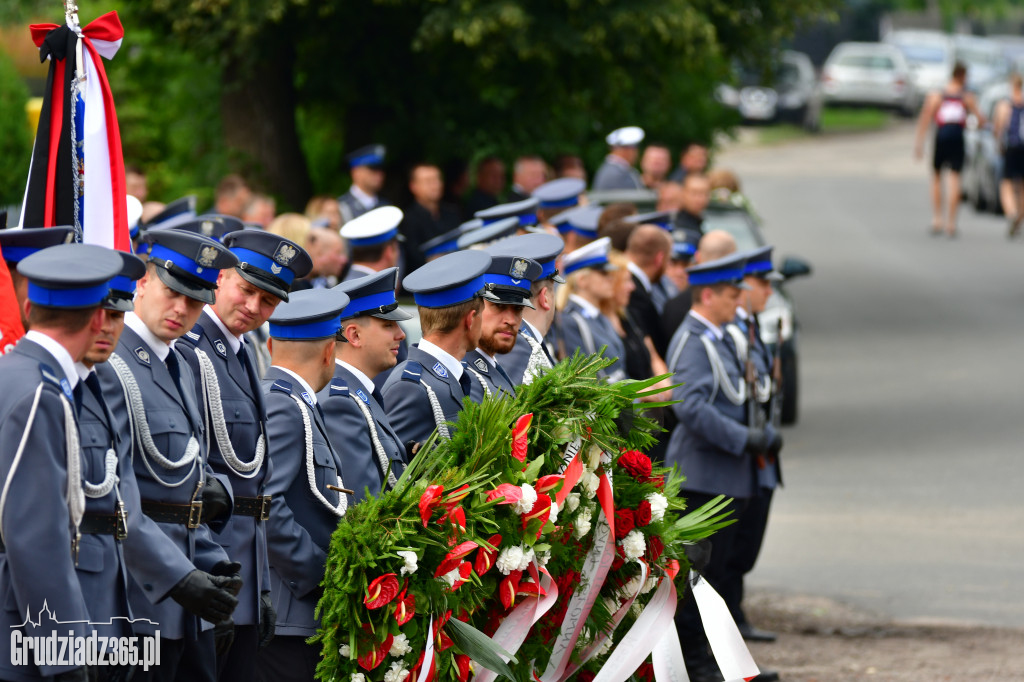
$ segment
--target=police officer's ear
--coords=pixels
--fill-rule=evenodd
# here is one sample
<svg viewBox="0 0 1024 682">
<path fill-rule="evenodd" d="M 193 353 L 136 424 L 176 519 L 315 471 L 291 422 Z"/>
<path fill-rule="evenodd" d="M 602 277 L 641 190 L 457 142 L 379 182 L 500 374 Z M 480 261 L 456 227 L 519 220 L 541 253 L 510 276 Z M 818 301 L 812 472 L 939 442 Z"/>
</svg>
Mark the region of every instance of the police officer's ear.
<svg viewBox="0 0 1024 682">
<path fill-rule="evenodd" d="M 334 338 L 325 343 L 321 353 L 321 365 L 327 367 L 333 367 L 335 363 L 335 354 L 337 342 Z"/>
<path fill-rule="evenodd" d="M 353 321 L 346 322 L 341 330 L 347 342 L 355 348 L 361 347 L 361 343 L 360 326 Z"/>
</svg>

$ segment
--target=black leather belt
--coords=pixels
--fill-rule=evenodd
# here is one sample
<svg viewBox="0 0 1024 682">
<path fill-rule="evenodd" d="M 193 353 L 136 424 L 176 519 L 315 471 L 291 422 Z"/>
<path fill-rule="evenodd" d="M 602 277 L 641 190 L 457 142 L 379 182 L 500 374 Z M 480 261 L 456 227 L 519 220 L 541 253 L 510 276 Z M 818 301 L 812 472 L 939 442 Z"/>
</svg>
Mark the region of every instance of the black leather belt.
<svg viewBox="0 0 1024 682">
<path fill-rule="evenodd" d="M 235 496 L 233 500 L 233 513 L 241 515 L 254 517 L 259 521 L 267 521 L 270 516 L 270 508 L 271 496 L 265 495 L 266 496 L 248 497 Z"/>
<path fill-rule="evenodd" d="M 119 540 L 124 540 L 127 536 L 126 518 L 122 507 L 118 507 L 115 514 L 85 513 L 79 527 L 79 532 L 87 534 L 112 535 Z"/>
<path fill-rule="evenodd" d="M 142 512 L 158 523 L 182 524 L 191 529 L 198 528 L 201 522 L 203 505 L 202 501 L 196 501 L 189 504 L 177 504 L 142 501 Z"/>
</svg>

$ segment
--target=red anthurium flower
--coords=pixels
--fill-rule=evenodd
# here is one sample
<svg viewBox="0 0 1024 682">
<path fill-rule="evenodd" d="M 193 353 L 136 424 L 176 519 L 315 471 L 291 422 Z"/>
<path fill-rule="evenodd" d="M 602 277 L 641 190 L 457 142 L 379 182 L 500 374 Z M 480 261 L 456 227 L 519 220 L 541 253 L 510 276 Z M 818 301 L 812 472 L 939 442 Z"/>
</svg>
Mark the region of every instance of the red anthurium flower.
<svg viewBox="0 0 1024 682">
<path fill-rule="evenodd" d="M 504 483 L 488 493 L 487 500 L 489 502 L 503 497 L 504 499 L 498 503 L 500 505 L 513 504 L 519 501 L 522 497 L 522 488 L 508 483 Z"/>
<path fill-rule="evenodd" d="M 462 501 L 470 492 L 468 484 L 465 484 L 452 491 L 446 496 L 445 505 L 450 507 Z"/>
<path fill-rule="evenodd" d="M 521 581 L 518 587 L 517 592 L 518 595 L 529 596 L 542 596 L 547 593 L 541 588 L 539 584 L 531 581 Z"/>
<path fill-rule="evenodd" d="M 388 633 L 382 642 L 377 642 L 373 639 L 374 635 L 369 624 L 362 625 L 363 635 L 360 639 L 359 646 L 360 655 L 357 660 L 358 664 L 367 671 L 371 671 L 381 664 L 387 655 L 393 643 L 393 636 Z"/>
<path fill-rule="evenodd" d="M 493 566 L 498 550 L 496 549 L 490 549 L 481 545 L 475 559 L 475 564 L 474 568 L 477 575 L 482 576 Z M 500 544 L 502 539 L 500 534 L 496 534 L 488 538 L 488 543 L 496 548 L 500 547 Z"/>
<path fill-rule="evenodd" d="M 532 420 L 532 412 L 518 418 L 512 430 L 512 456 L 522 463 L 526 461 L 528 446 L 528 430 Z"/>
<path fill-rule="evenodd" d="M 418 504 L 422 523 L 426 527 L 434 511 L 440 503 L 440 497 L 445 489 L 440 485 L 430 485 L 423 494 L 420 499 Z"/>
<path fill-rule="evenodd" d="M 393 572 L 381 576 L 372 581 L 367 588 L 367 593 L 364 599 L 364 604 L 371 610 L 379 608 L 391 602 L 399 592 L 399 584 L 396 576 Z"/>
<path fill-rule="evenodd" d="M 556 492 L 561 486 L 564 481 L 564 475 L 549 475 L 540 477 L 534 485 L 535 490 L 539 493 L 543 493 Z"/>
<path fill-rule="evenodd" d="M 435 571 L 435 577 L 439 577 L 453 570 L 460 565 L 464 557 L 477 548 L 478 544 L 469 540 L 458 545 L 451 550 Z"/>
<path fill-rule="evenodd" d="M 636 524 L 636 526 L 641 527 L 649 525 L 651 521 L 651 504 L 645 499 L 640 502 L 634 513 L 634 517 Z"/>
<path fill-rule="evenodd" d="M 419 672 L 422 665 L 425 654 L 425 651 L 421 653 L 415 666 L 413 667 L 407 680 L 418 680 L 419 676 Z M 427 682 L 433 682 L 436 672 L 437 658 L 435 654 L 432 658 L 426 681 Z"/>
<path fill-rule="evenodd" d="M 650 458 L 646 455 L 638 451 L 626 451 L 619 457 L 618 464 L 628 472 L 633 477 L 641 481 L 650 477 L 652 473 L 652 464 Z"/>
<path fill-rule="evenodd" d="M 458 678 L 460 682 L 467 682 L 469 677 L 470 669 L 470 660 L 469 656 L 463 655 L 455 655 L 454 660 L 458 673 Z"/>
<path fill-rule="evenodd" d="M 472 565 L 467 561 L 466 561 L 459 565 L 459 573 L 460 579 L 455 581 L 451 588 L 451 592 L 457 589 L 468 580 L 472 572 Z"/>
<path fill-rule="evenodd" d="M 407 595 L 404 590 L 397 598 L 394 613 L 397 624 L 401 626 L 405 624 L 411 620 L 415 614 L 415 599 L 414 595 Z"/>
<path fill-rule="evenodd" d="M 444 631 L 444 627 L 451 616 L 451 610 L 449 610 L 440 617 L 434 621 L 435 650 L 440 651 L 444 651 L 453 645 L 453 641 Z"/>
<path fill-rule="evenodd" d="M 632 511 L 627 509 L 619 509 L 614 512 L 615 520 L 615 535 L 619 538 L 624 538 L 629 532 L 633 530 L 635 523 L 634 515 Z"/>
<path fill-rule="evenodd" d="M 522 516 L 522 524 L 524 531 L 532 520 L 536 520 L 540 521 L 537 531 L 537 537 L 539 537 L 545 524 L 550 516 L 551 498 L 543 494 L 538 494 L 537 499 L 530 513 Z"/>
<path fill-rule="evenodd" d="M 466 529 L 466 517 L 464 508 L 461 506 L 455 506 L 454 508 L 450 508 L 437 522 L 443 524 L 447 522 L 451 524 L 452 530 L 458 533 L 465 533 Z"/>
<path fill-rule="evenodd" d="M 512 572 L 502 580 L 499 586 L 500 599 L 503 605 L 506 609 L 510 609 L 515 603 L 515 597 L 518 591 L 522 571 L 517 570 Z"/>
</svg>

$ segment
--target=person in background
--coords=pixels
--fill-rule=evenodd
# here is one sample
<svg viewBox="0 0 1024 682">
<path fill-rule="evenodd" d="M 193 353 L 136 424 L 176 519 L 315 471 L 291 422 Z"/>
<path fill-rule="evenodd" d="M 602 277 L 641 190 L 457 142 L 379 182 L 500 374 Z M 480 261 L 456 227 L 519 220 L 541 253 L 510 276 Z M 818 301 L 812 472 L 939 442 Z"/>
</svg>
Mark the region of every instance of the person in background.
<svg viewBox="0 0 1024 682">
<path fill-rule="evenodd" d="M 276 214 L 276 202 L 272 197 L 262 194 L 254 194 L 250 200 L 246 205 L 240 217 L 243 222 L 250 225 L 257 225 L 265 229 L 273 220 Z"/>
<path fill-rule="evenodd" d="M 682 183 L 687 174 L 693 173 L 702 174 L 706 172 L 708 165 L 709 155 L 707 146 L 699 142 L 692 141 L 684 145 L 680 157 L 679 166 L 669 175 L 668 180 L 672 182 Z"/>
<path fill-rule="evenodd" d="M 321 227 L 325 227 L 336 230 L 340 229 L 341 225 L 341 214 L 336 199 L 329 195 L 318 195 L 311 198 L 306 206 L 305 215 L 311 221 L 314 226 Z"/>
<path fill-rule="evenodd" d="M 1010 77 L 1011 93 L 1008 99 L 1000 100 L 996 105 L 993 117 L 993 132 L 995 139 L 999 141 L 1003 157 L 1003 173 L 1000 183 L 1000 199 L 1008 225 L 1008 237 L 1012 238 L 1018 235 L 1023 220 L 1022 211 L 1024 207 L 1024 92 L 1022 92 L 1022 76 L 1016 73 Z"/>
<path fill-rule="evenodd" d="M 681 203 L 673 221 L 673 230 L 691 230 L 700 232 L 703 221 L 703 214 L 710 202 L 710 185 L 707 176 L 696 173 L 688 173 L 682 184 Z"/>
<path fill-rule="evenodd" d="M 609 237 L 611 241 L 611 248 L 620 251 L 624 251 L 630 234 L 634 227 L 623 219 L 638 213 L 634 204 L 627 203 L 608 204 L 601 213 L 598 222 L 597 237 Z"/>
<path fill-rule="evenodd" d="M 289 240 L 306 248 L 312 229 L 311 221 L 308 217 L 295 213 L 285 213 L 276 217 L 267 227 L 266 231 Z"/>
<path fill-rule="evenodd" d="M 231 174 L 224 177 L 218 184 L 215 191 L 215 197 L 214 212 L 219 214 L 228 215 L 241 218 L 244 210 L 252 197 L 252 191 L 243 178 L 236 174 Z"/>
<path fill-rule="evenodd" d="M 145 173 L 140 167 L 133 165 L 127 165 L 125 168 L 125 193 L 138 199 L 140 202 L 145 203 L 148 193 L 147 178 Z"/>
<path fill-rule="evenodd" d="M 379 195 L 385 180 L 384 166 L 386 154 L 386 148 L 378 143 L 357 149 L 346 156 L 346 160 L 350 168 L 351 188 L 337 199 L 343 223 L 379 206 L 388 205 Z"/>
<path fill-rule="evenodd" d="M 455 228 L 460 224 L 460 215 L 455 207 L 442 203 L 444 184 L 440 168 L 436 165 L 428 163 L 418 163 L 410 170 L 408 187 L 414 201 L 406 206 L 399 231 L 405 239 L 404 250 L 404 269 L 411 272 L 425 263 L 421 248 L 423 243 Z"/>
<path fill-rule="evenodd" d="M 713 230 L 702 236 L 689 230 L 683 233 L 684 241 L 690 244 L 697 244 L 692 260 L 694 266 L 723 258 L 733 253 L 738 249 L 735 240 L 728 232 L 722 230 Z M 663 312 L 662 323 L 666 332 L 673 334 L 683 322 L 692 304 L 692 295 L 688 287 L 690 283 L 687 279 L 687 288 L 680 289 L 680 293 L 667 301 Z M 682 247 L 689 251 L 692 246 Z"/>
<path fill-rule="evenodd" d="M 529 198 L 535 190 L 547 180 L 547 167 L 545 161 L 538 155 L 524 155 L 516 159 L 513 168 L 513 182 L 512 187 L 507 196 L 507 202 L 514 202 Z"/>
<path fill-rule="evenodd" d="M 338 232 L 330 229 L 317 227 L 311 229 L 309 237 L 304 247 L 311 257 L 313 265 L 312 269 L 304 279 L 308 282 L 312 288 L 323 288 L 332 287 L 340 281 L 348 261 L 345 242 Z"/>
<path fill-rule="evenodd" d="M 556 157 L 554 165 L 554 173 L 557 178 L 569 177 L 581 179 L 585 182 L 588 180 L 586 168 L 581 158 L 577 155 L 563 154 Z"/>
<path fill-rule="evenodd" d="M 630 309 L 630 302 L 638 286 L 629 266 L 631 262 L 626 255 L 613 251 L 609 255 L 609 262 L 617 268 L 611 273 L 612 285 L 612 295 L 601 302 L 600 307 L 602 312 L 609 320 L 623 342 L 624 352 L 623 358 L 627 378 L 641 380 L 668 373 L 664 361 L 655 349 L 652 340 L 633 315 Z M 670 397 L 665 394 L 657 396 L 650 396 L 643 399 L 648 402 Z M 670 386 L 671 382 L 664 380 L 663 388 Z"/>
<path fill-rule="evenodd" d="M 656 190 L 666 179 L 671 167 L 671 153 L 667 146 L 659 143 L 651 143 L 645 149 L 640 161 L 641 174 L 645 187 Z"/>
<path fill-rule="evenodd" d="M 505 164 L 499 157 L 491 155 L 483 158 L 476 165 L 475 185 L 466 202 L 463 217 L 467 219 L 472 218 L 476 212 L 498 205 L 501 201 L 500 197 L 505 190 L 506 180 Z"/>
<path fill-rule="evenodd" d="M 628 271 L 632 277 L 634 289 L 628 301 L 628 310 L 631 323 L 637 326 L 642 336 L 650 339 L 659 356 L 664 356 L 671 336 L 662 326 L 662 315 L 654 300 L 654 285 L 660 281 L 665 272 L 673 251 L 673 241 L 669 233 L 658 225 L 650 224 L 642 224 L 635 227 L 628 239 L 625 255 Z"/>
<path fill-rule="evenodd" d="M 644 129 L 634 126 L 629 126 L 612 132 L 605 138 L 610 150 L 604 161 L 595 174 L 591 190 L 644 189 L 644 184 L 635 166 L 639 155 L 638 146 L 644 137 Z"/>
</svg>

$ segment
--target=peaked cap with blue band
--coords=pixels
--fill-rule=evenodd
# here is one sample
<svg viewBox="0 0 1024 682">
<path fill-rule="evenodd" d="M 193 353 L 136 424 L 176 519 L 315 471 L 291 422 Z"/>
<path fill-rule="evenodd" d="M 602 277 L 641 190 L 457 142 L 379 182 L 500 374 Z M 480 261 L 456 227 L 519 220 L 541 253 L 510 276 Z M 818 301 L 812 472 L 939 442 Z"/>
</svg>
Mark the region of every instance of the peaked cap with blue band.
<svg viewBox="0 0 1024 682">
<path fill-rule="evenodd" d="M 276 296 L 284 301 L 288 301 L 290 288 L 295 279 L 305 277 L 312 269 L 312 260 L 303 248 L 289 240 L 269 232 L 254 230 L 239 229 L 224 236 L 223 243 L 237 257 L 239 262 L 235 267 L 240 276 L 252 284 Z"/>
<path fill-rule="evenodd" d="M 584 180 L 577 178 L 566 177 L 555 179 L 540 185 L 531 195 L 539 201 L 538 209 L 567 209 L 579 205 L 579 200 L 586 188 L 586 184 Z"/>
<path fill-rule="evenodd" d="M 532 282 L 541 277 L 542 267 L 538 262 L 520 255 L 496 255 L 486 250 L 492 257 L 492 262 L 484 274 L 485 289 L 483 296 L 492 303 L 523 306 L 534 308 L 531 299 L 531 290 Z"/>
<path fill-rule="evenodd" d="M 102 306 L 107 309 L 124 312 L 130 312 L 134 310 L 133 298 L 136 287 L 136 281 L 145 274 L 145 262 L 140 258 L 129 253 L 116 251 L 122 260 L 122 267 L 119 273 L 109 283 L 109 293 Z"/>
<path fill-rule="evenodd" d="M 379 169 L 385 163 L 386 149 L 384 145 L 377 144 L 373 144 L 362 147 L 351 152 L 345 157 L 350 168 L 354 168 L 360 166 L 366 166 Z"/>
<path fill-rule="evenodd" d="M 210 238 L 220 242 L 227 233 L 244 229 L 244 223 L 238 219 L 230 216 L 223 216 L 209 215 L 199 217 L 175 224 L 169 227 L 162 226 L 150 228 L 146 232 L 158 232 L 168 230 L 175 230 L 192 233 Z"/>
<path fill-rule="evenodd" d="M 623 218 L 623 222 L 634 225 L 647 224 L 653 224 L 667 230 L 671 230 L 672 220 L 672 213 L 669 211 L 654 211 L 627 216 Z"/>
<path fill-rule="evenodd" d="M 779 281 L 783 279 L 781 275 L 775 271 L 772 262 L 772 256 L 773 246 L 769 245 L 741 253 L 748 259 L 743 272 L 747 276 L 752 276 L 771 281 Z"/>
<path fill-rule="evenodd" d="M 405 277 L 402 287 L 413 293 L 415 302 L 419 306 L 430 308 L 439 308 L 457 305 L 471 300 L 481 293 L 485 286 L 483 275 L 490 265 L 492 256 L 481 250 L 470 250 L 447 254 L 427 263 Z"/>
<path fill-rule="evenodd" d="M 339 233 L 354 247 L 368 247 L 386 243 L 392 240 L 404 240 L 399 233 L 398 227 L 404 216 L 402 210 L 394 206 L 383 206 L 371 210 L 345 223 Z"/>
<path fill-rule="evenodd" d="M 280 304 L 269 319 L 269 334 L 271 338 L 290 341 L 314 341 L 334 337 L 341 328 L 341 313 L 350 301 L 349 295 L 335 287 L 328 289 L 311 289 L 295 292 L 288 302 Z"/>
<path fill-rule="evenodd" d="M 108 297 L 110 281 L 122 271 L 123 260 L 115 250 L 89 244 L 69 243 L 43 249 L 22 259 L 17 266 L 18 272 L 28 280 L 28 300 L 37 305 L 57 308 L 74 309 L 98 306 Z"/>
<path fill-rule="evenodd" d="M 594 205 L 588 205 L 569 210 L 561 213 L 551 219 L 550 223 L 556 227 L 561 233 L 574 232 L 586 238 L 596 239 L 600 216 L 603 212 L 603 207 Z"/>
<path fill-rule="evenodd" d="M 216 283 L 220 270 L 238 265 L 238 258 L 219 242 L 192 232 L 172 229 L 145 233 L 143 240 L 149 247 L 149 261 L 156 263 L 157 276 L 169 288 L 188 297 L 210 304 L 215 301 Z"/>
<path fill-rule="evenodd" d="M 685 228 L 678 228 L 673 231 L 673 249 L 672 258 L 676 260 L 690 261 L 696 253 L 702 235 L 699 231 Z"/>
<path fill-rule="evenodd" d="M 741 288 L 748 288 L 743 282 L 747 257 L 742 253 L 734 253 L 719 259 L 687 268 L 690 286 L 702 286 L 724 284 L 735 286 Z"/>
<path fill-rule="evenodd" d="M 557 267 L 557 259 L 564 249 L 564 242 L 560 237 L 547 233 L 536 233 L 513 236 L 490 245 L 484 250 L 493 257 L 502 256 L 518 256 L 536 261 L 541 265 L 541 274 L 533 280 L 548 279 L 564 284 L 564 280 L 559 274 Z"/>
<path fill-rule="evenodd" d="M 589 243 L 571 252 L 563 257 L 563 267 L 566 275 L 588 268 L 606 271 L 618 269 L 615 265 L 609 262 L 608 255 L 611 248 L 611 241 L 608 236 Z"/>
<path fill-rule="evenodd" d="M 536 226 L 538 222 L 536 211 L 539 205 L 538 198 L 530 197 L 519 201 L 501 204 L 475 212 L 474 217 L 481 219 L 485 227 L 497 221 L 510 217 L 516 217 L 522 227 Z"/>
<path fill-rule="evenodd" d="M 197 217 L 196 205 L 197 201 L 195 195 L 189 195 L 167 203 L 164 209 L 148 220 L 139 224 L 139 234 L 144 235 L 147 231 L 169 229 L 190 221 Z M 145 255 L 148 251 L 149 244 L 140 242 L 136 248 L 136 253 Z"/>
<path fill-rule="evenodd" d="M 474 246 L 485 245 L 500 239 L 512 236 L 517 232 L 520 226 L 519 220 L 514 216 L 502 219 L 465 233 L 457 239 L 457 248 L 466 249 Z"/>
<path fill-rule="evenodd" d="M 345 281 L 335 287 L 349 296 L 350 300 L 340 316 L 342 320 L 366 315 L 385 320 L 400 321 L 411 319 L 412 315 L 399 308 L 395 293 L 397 282 L 398 267 L 391 267 L 373 274 Z"/>
<path fill-rule="evenodd" d="M 29 256 L 43 249 L 72 242 L 74 238 L 74 231 L 72 227 L 61 226 L 59 227 L 10 229 L 0 230 L 0 248 L 4 260 L 10 263 L 17 263 Z"/>
</svg>

